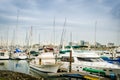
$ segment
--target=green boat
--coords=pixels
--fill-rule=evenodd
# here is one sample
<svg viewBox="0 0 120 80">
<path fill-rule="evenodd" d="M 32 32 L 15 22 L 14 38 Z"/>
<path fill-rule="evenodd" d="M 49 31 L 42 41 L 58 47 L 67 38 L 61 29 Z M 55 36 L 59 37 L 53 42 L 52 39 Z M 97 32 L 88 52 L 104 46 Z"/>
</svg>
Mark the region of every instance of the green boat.
<svg viewBox="0 0 120 80">
<path fill-rule="evenodd" d="M 60 50 L 61 55 L 62 54 L 66 54 L 64 53 L 69 52 L 72 50 Z"/>
<path fill-rule="evenodd" d="M 92 73 L 97 73 L 103 76 L 107 75 L 105 73 L 105 71 L 96 69 L 90 68 L 85 67 L 84 69 L 83 67 L 83 71 L 86 71 Z"/>
</svg>

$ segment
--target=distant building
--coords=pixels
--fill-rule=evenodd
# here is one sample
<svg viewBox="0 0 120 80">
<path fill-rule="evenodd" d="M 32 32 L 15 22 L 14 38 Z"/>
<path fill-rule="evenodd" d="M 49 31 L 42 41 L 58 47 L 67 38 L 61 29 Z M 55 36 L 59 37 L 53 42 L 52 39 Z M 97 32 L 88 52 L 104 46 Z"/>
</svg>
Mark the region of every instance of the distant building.
<svg viewBox="0 0 120 80">
<path fill-rule="evenodd" d="M 34 43 L 33 48 L 37 48 L 41 45 L 38 44 L 35 44 Z"/>
<path fill-rule="evenodd" d="M 107 43 L 107 47 L 114 47 L 115 46 L 114 43 Z"/>
<path fill-rule="evenodd" d="M 101 45 L 101 47 L 105 48 L 107 46 L 105 45 Z"/>
<path fill-rule="evenodd" d="M 89 46 L 89 42 L 84 42 L 84 46 Z"/>
<path fill-rule="evenodd" d="M 96 42 L 96 47 L 101 47 L 102 45 L 100 43 Z"/>
<path fill-rule="evenodd" d="M 69 42 L 69 45 L 72 45 L 72 42 Z"/>
<path fill-rule="evenodd" d="M 69 45 L 76 46 L 74 45 L 78 45 L 78 43 L 74 42 L 69 42 Z"/>
<path fill-rule="evenodd" d="M 84 40 L 80 40 L 80 41 L 79 45 L 82 46 L 84 46 L 85 42 Z"/>
</svg>

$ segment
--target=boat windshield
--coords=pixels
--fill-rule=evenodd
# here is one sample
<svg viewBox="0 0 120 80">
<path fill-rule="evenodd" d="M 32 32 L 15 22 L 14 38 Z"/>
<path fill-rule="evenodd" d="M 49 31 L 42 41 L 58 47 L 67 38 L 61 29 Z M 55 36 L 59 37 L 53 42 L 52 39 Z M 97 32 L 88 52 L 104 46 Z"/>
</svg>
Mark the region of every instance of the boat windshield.
<svg viewBox="0 0 120 80">
<path fill-rule="evenodd" d="M 61 61 L 66 62 L 70 62 L 70 57 L 64 56 L 62 56 Z M 72 56 L 71 62 L 74 62 L 74 58 Z"/>
<path fill-rule="evenodd" d="M 4 56 L 4 53 L 0 53 L 0 56 Z"/>
<path fill-rule="evenodd" d="M 76 58 L 80 61 L 91 62 L 103 62 L 104 60 L 98 57 L 99 58 L 86 58 L 78 57 Z"/>
</svg>

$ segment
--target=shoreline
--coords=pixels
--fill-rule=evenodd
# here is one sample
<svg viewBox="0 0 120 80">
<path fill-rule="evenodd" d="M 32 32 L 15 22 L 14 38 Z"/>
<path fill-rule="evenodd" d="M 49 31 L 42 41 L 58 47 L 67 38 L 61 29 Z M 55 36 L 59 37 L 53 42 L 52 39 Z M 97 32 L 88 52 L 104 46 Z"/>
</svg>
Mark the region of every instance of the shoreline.
<svg viewBox="0 0 120 80">
<path fill-rule="evenodd" d="M 0 80 L 42 80 L 39 78 L 37 78 L 31 75 L 30 75 L 23 73 L 17 72 L 6 70 L 0 70 Z"/>
</svg>

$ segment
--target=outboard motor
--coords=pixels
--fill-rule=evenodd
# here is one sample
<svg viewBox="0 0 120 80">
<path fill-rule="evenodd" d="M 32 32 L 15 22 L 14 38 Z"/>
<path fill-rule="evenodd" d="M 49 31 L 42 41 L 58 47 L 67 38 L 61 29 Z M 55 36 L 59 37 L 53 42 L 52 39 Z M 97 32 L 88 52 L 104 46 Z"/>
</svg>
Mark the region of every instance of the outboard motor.
<svg viewBox="0 0 120 80">
<path fill-rule="evenodd" d="M 110 76 L 110 80 L 117 80 L 116 77 L 117 76 L 113 73 L 111 73 Z"/>
</svg>

